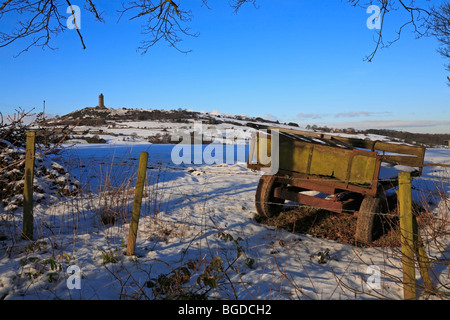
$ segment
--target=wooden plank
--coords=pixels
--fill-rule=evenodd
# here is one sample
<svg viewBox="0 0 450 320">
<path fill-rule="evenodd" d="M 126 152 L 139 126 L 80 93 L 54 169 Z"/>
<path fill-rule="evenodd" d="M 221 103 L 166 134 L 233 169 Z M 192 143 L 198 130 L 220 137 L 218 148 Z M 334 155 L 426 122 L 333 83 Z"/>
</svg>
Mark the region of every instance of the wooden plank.
<svg viewBox="0 0 450 320">
<path fill-rule="evenodd" d="M 421 167 L 423 163 L 423 161 L 421 158 L 413 156 L 404 156 L 384 155 L 382 159 L 388 162 L 392 162 L 401 165 L 413 167 Z"/>
<path fill-rule="evenodd" d="M 405 145 L 406 144 L 386 143 L 388 142 L 375 141 L 373 149 L 388 152 L 404 154 L 409 155 L 414 155 L 418 157 L 420 157 L 424 154 L 425 150 L 425 148 L 424 147 Z"/>
</svg>

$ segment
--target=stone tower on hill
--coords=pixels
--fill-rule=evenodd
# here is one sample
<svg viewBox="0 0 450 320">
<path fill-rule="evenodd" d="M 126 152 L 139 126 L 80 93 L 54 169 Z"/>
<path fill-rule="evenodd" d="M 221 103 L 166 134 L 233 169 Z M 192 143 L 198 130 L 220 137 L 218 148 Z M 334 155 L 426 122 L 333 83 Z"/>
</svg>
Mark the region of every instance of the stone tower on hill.
<svg viewBox="0 0 450 320">
<path fill-rule="evenodd" d="M 105 109 L 104 102 L 104 96 L 105 95 L 101 94 L 99 96 L 99 102 L 98 107 L 103 109 L 104 107 Z"/>
</svg>

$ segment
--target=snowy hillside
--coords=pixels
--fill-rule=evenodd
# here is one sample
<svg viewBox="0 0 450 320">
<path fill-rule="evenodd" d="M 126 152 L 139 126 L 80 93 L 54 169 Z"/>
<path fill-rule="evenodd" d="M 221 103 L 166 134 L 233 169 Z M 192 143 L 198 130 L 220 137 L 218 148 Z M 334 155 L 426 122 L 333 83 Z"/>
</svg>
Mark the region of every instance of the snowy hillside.
<svg viewBox="0 0 450 320">
<path fill-rule="evenodd" d="M 0 295 L 1 299 L 156 299 L 181 297 L 222 299 L 402 299 L 400 255 L 397 248 L 363 248 L 263 225 L 254 220 L 255 210 L 254 201 L 256 186 L 261 174 L 247 169 L 245 163 L 174 166 L 170 158 L 172 145 L 130 144 L 80 144 L 66 150 L 59 160 L 80 181 L 82 188 L 88 185 L 95 190 L 49 203 L 40 203 L 35 206 L 36 241 L 30 243 L 20 239 L 21 212 L 12 213 L 3 209 L 1 222 Z M 149 151 L 148 180 L 143 201 L 135 256 L 124 256 L 133 196 L 133 178 L 141 151 Z M 444 168 L 428 167 L 422 179 L 414 180 L 414 198 L 419 199 L 437 187 L 441 195 L 430 208 L 432 215 L 448 220 L 449 171 Z M 449 253 L 431 245 L 430 256 L 434 257 L 436 282 L 449 286 L 447 271 L 438 261 L 448 261 Z M 425 160 L 431 162 L 450 163 L 449 149 L 429 149 Z M 430 244 L 448 243 L 449 238 L 445 236 Z M 81 272 L 79 278 L 74 278 L 73 270 Z M 379 275 L 379 281 L 373 281 L 373 275 Z"/>
<path fill-rule="evenodd" d="M 255 125 L 270 126 L 307 131 L 314 131 L 329 134 L 375 140 L 395 141 L 437 147 L 443 147 L 446 140 L 450 140 L 450 134 L 431 135 L 389 130 L 375 130 L 371 129 L 360 131 L 351 128 L 345 129 L 337 129 L 307 125 L 303 127 L 293 122 L 284 123 L 259 117 L 250 117 L 246 115 L 236 115 L 221 113 L 217 111 L 210 112 L 181 109 L 171 110 L 155 109 L 92 107 L 88 107 L 65 115 L 47 119 L 38 126 L 58 130 L 68 134 L 67 138 L 73 143 L 93 143 L 97 142 L 108 143 L 146 142 L 155 143 L 173 143 L 171 137 L 188 132 L 193 133 L 203 129 L 204 136 L 214 135 L 214 131 L 224 135 L 226 131 L 234 131 L 242 139 L 248 139 L 249 133 Z M 199 124 L 203 124 L 202 128 L 198 128 Z"/>
<path fill-rule="evenodd" d="M 356 132 L 352 129 L 339 129 L 320 128 L 313 126 L 300 127 L 297 123 L 283 123 L 258 117 L 249 117 L 245 115 L 239 115 L 223 114 L 217 111 L 209 112 L 198 112 L 184 109 L 170 110 L 129 108 L 87 107 L 60 117 L 48 119 L 40 125 L 50 128 L 57 128 L 72 132 L 67 137 L 71 143 L 103 142 L 108 144 L 139 143 L 178 143 L 178 141 L 171 141 L 172 137 L 176 137 L 186 133 L 201 133 L 208 140 L 212 136 L 212 140 L 220 136 L 234 140 L 229 142 L 236 143 L 236 138 L 242 140 L 248 140 L 255 125 L 270 126 L 296 130 L 325 132 L 327 134 L 373 140 L 402 142 L 402 140 L 385 135 L 366 132 Z M 446 134 L 438 142 L 443 145 Z M 232 136 L 235 130 L 234 139 Z"/>
<path fill-rule="evenodd" d="M 155 120 L 152 113 L 126 109 L 91 108 L 78 115 L 95 121 L 77 125 L 72 131 L 63 151 L 39 161 L 35 172 L 37 188 L 34 207 L 35 241 L 29 242 L 21 239 L 22 215 L 20 196 L 4 199 L 0 207 L 0 299 L 81 299 L 85 300 L 110 299 L 266 299 L 279 300 L 302 299 L 357 299 L 403 299 L 401 257 L 397 245 L 362 247 L 255 221 L 255 191 L 262 173 L 249 170 L 245 164 L 249 151 L 248 142 L 255 124 L 297 129 L 296 124 L 279 124 L 258 119 L 210 114 L 191 113 L 181 110 L 167 113 L 178 120 Z M 449 284 L 448 273 L 449 246 L 448 230 L 450 183 L 449 167 L 424 167 L 422 176 L 413 180 L 413 198 L 435 222 L 422 230 L 429 255 L 432 259 L 433 279 L 438 290 L 445 291 Z M 165 144 L 163 138 L 193 136 L 197 134 L 212 142 L 222 143 L 226 152 L 232 152 L 231 161 L 190 163 L 176 163 L 173 156 L 178 144 Z M 141 211 L 135 256 L 125 256 L 138 160 L 142 151 L 148 152 L 147 177 Z M 425 157 L 425 163 L 450 164 L 450 150 L 446 148 L 428 148 Z M 12 191 L 19 194 L 21 173 L 4 171 Z M 359 133 L 328 133 L 343 136 L 374 140 L 389 141 L 387 136 Z M 54 120 L 53 127 L 70 126 L 78 119 L 77 113 Z M 23 150 L 15 150 L 4 147 L 3 164 L 23 155 Z M 396 167 L 384 166 L 380 178 L 391 179 L 399 173 Z M 206 144 L 192 148 L 191 160 L 202 156 L 211 145 Z M 446 293 L 438 297 L 419 293 L 421 299 L 441 299 Z M 64 192 L 66 185 L 76 186 L 76 192 Z M 416 275 L 419 285 L 421 281 L 418 271 Z M 16 174 L 15 180 L 7 177 Z"/>
</svg>

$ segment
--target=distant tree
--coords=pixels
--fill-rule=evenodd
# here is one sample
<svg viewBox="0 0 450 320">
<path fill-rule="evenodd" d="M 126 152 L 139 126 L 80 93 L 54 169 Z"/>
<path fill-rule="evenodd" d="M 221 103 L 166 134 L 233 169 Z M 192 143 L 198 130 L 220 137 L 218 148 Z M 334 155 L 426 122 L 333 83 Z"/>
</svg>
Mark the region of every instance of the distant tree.
<svg viewBox="0 0 450 320">
<path fill-rule="evenodd" d="M 416 0 L 345 0 L 354 7 L 368 8 L 371 4 L 379 7 L 380 28 L 377 32 L 375 49 L 365 59 L 371 62 L 379 48 L 387 47 L 400 39 L 402 33 L 407 26 L 411 26 L 416 37 L 433 36 L 440 42 L 439 52 L 446 58 L 450 58 L 450 3 L 446 0 L 434 1 L 434 5 L 429 1 L 421 2 L 421 6 L 416 6 Z M 51 48 L 50 43 L 51 38 L 65 31 L 67 18 L 72 18 L 75 28 L 79 22 L 74 8 L 69 0 L 64 1 L 60 0 L 4 0 L 0 8 L 0 20 L 16 20 L 16 24 L 9 30 L 0 31 L 0 48 L 10 45 L 19 39 L 30 38 L 30 42 L 21 53 L 34 46 Z M 122 17 L 129 15 L 129 20 L 144 20 L 142 33 L 146 35 L 139 48 L 144 53 L 161 41 L 166 41 L 169 45 L 182 52 L 188 52 L 179 48 L 179 44 L 185 36 L 198 37 L 198 33 L 192 33 L 187 25 L 193 17 L 191 10 L 181 5 L 190 5 L 192 3 L 179 0 L 124 0 L 122 7 L 118 9 Z M 397 32 L 397 37 L 390 41 L 385 41 L 385 23 L 388 17 L 392 16 L 397 11 L 407 14 Z M 84 8 L 92 14 L 97 21 L 103 22 L 99 0 L 84 0 Z M 232 10 L 237 13 L 243 5 L 253 4 L 256 8 L 257 0 L 229 0 Z M 76 28 L 83 48 L 86 48 L 81 31 Z M 209 0 L 197 0 L 205 6 L 209 4 Z M 64 16 L 68 11 L 69 17 Z M 1 28 L 6 28 L 4 23 Z M 446 67 L 450 68 L 450 64 Z"/>
<path fill-rule="evenodd" d="M 95 135 L 91 137 L 85 137 L 85 140 L 89 143 L 106 143 L 106 140 L 102 138 L 101 138 L 97 135 Z"/>
<path fill-rule="evenodd" d="M 441 45 L 438 50 L 441 55 L 446 58 L 450 60 L 450 2 L 441 5 L 438 9 L 433 12 L 433 21 L 432 25 L 433 35 L 437 38 Z M 450 71 L 450 63 L 447 63 L 447 70 Z M 450 77 L 447 76 L 449 87 L 450 85 Z"/>
<path fill-rule="evenodd" d="M 367 8 L 371 5 L 377 5 L 380 9 L 379 17 L 380 21 L 380 27 L 377 31 L 376 44 L 374 50 L 366 58 L 367 61 L 372 61 L 378 49 L 388 47 L 400 40 L 402 34 L 408 25 L 411 27 L 416 38 L 420 38 L 430 36 L 436 38 L 440 45 L 437 51 L 445 58 L 450 59 L 450 3 L 446 0 L 442 0 L 440 4 L 427 6 L 416 6 L 416 1 L 412 0 L 382 0 L 372 1 L 348 0 L 353 6 L 357 6 Z M 393 40 L 385 41 L 385 30 L 384 28 L 387 15 L 391 15 L 396 11 L 402 11 L 407 14 L 407 18 L 403 20 L 401 25 L 396 32 L 396 36 Z M 450 63 L 448 63 L 445 68 L 450 72 Z M 450 87 L 450 77 L 447 76 L 448 84 Z"/>
<path fill-rule="evenodd" d="M 68 126 L 62 128 L 53 128 L 45 126 L 45 120 L 44 113 L 38 113 L 36 114 L 19 108 L 15 113 L 4 116 L 0 111 L 0 152 L 4 148 L 10 145 L 14 145 L 18 147 L 25 147 L 26 143 L 26 136 L 28 131 L 34 131 L 38 132 L 35 139 L 36 145 L 40 152 L 55 153 L 62 149 L 60 145 L 66 138 L 71 130 Z"/>
</svg>

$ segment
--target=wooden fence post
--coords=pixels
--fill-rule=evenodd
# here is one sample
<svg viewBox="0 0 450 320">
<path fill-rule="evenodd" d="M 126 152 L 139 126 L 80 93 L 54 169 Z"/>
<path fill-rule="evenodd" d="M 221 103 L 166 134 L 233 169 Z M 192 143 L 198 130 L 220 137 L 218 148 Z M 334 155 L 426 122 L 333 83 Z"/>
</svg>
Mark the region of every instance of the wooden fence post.
<svg viewBox="0 0 450 320">
<path fill-rule="evenodd" d="M 135 196 L 133 205 L 127 244 L 127 255 L 129 256 L 134 255 L 138 228 L 140 212 L 145 181 L 146 175 L 148 156 L 148 152 L 141 152 L 136 184 L 135 192 Z"/>
<path fill-rule="evenodd" d="M 399 172 L 399 192 L 398 196 L 400 209 L 401 248 L 402 254 L 403 282 L 404 300 L 415 300 L 416 298 L 415 260 L 414 255 L 414 240 L 412 210 L 411 179 L 409 172 Z"/>
<path fill-rule="evenodd" d="M 416 299 L 415 263 L 417 258 L 421 277 L 424 283 L 425 290 L 429 293 L 433 293 L 435 289 L 430 276 L 430 264 L 426 252 L 418 227 L 416 218 L 412 212 L 411 176 L 409 172 L 401 172 L 399 175 L 399 189 L 400 221 L 402 255 L 403 275 L 404 299 L 409 300 Z"/>
<path fill-rule="evenodd" d="M 24 176 L 23 211 L 23 224 L 22 237 L 28 240 L 33 240 L 33 189 L 34 169 L 35 147 L 35 132 L 27 132 L 26 145 L 25 172 Z"/>
</svg>

